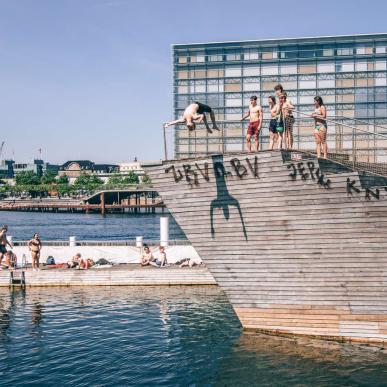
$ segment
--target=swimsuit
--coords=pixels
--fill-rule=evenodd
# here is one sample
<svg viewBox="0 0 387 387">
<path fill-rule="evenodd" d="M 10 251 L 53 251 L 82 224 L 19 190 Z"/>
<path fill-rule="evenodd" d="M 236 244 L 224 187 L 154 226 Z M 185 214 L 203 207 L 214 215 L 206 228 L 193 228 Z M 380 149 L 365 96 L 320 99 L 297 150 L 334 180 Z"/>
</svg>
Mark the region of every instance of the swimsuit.
<svg viewBox="0 0 387 387">
<path fill-rule="evenodd" d="M 247 134 L 251 136 L 252 135 L 258 135 L 259 131 L 259 125 L 260 121 L 253 121 L 255 122 L 250 122 L 248 126 L 247 133 Z"/>
<path fill-rule="evenodd" d="M 197 113 L 200 114 L 206 113 L 210 113 L 212 112 L 212 108 L 209 106 L 196 101 L 194 103 L 198 105 L 199 107 Z"/>
<path fill-rule="evenodd" d="M 277 133 L 277 119 L 273 118 L 270 120 L 269 127 L 269 131 L 275 134 Z"/>
<path fill-rule="evenodd" d="M 0 245 L 0 253 L 4 254 L 8 251 L 7 250 L 5 245 Z"/>
</svg>

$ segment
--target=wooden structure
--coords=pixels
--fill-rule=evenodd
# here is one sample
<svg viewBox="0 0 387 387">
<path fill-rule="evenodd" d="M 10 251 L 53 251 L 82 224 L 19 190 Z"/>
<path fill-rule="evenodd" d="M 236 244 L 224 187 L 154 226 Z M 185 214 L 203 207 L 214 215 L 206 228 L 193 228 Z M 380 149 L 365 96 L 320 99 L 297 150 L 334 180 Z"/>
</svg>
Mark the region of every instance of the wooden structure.
<svg viewBox="0 0 387 387">
<path fill-rule="evenodd" d="M 98 212 L 104 215 L 107 213 L 155 213 L 159 208 L 163 213 L 165 207 L 161 199 L 154 190 L 143 189 L 141 190 L 107 190 L 99 191 L 81 200 L 57 199 L 36 199 L 5 201 L 0 201 L 0 210 L 7 211 L 59 212 L 83 212 L 87 213 L 94 212 Z"/>
<path fill-rule="evenodd" d="M 201 158 L 169 161 L 146 168 L 153 184 L 171 213 L 210 270 L 217 282 L 225 291 L 244 328 L 283 334 L 300 334 L 338 340 L 358 340 L 364 342 L 387 343 L 387 178 L 363 174 L 332 161 L 318 159 L 305 152 L 265 151 L 257 154 L 246 153 L 206 156 Z"/>
</svg>

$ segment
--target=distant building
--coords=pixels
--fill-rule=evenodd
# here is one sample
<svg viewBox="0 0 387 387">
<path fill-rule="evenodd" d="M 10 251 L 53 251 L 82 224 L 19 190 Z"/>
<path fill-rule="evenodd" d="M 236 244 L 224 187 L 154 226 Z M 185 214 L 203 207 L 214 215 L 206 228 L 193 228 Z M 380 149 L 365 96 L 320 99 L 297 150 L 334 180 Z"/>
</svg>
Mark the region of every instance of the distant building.
<svg viewBox="0 0 387 387">
<path fill-rule="evenodd" d="M 31 171 L 36 174 L 40 177 L 47 171 L 52 171 L 56 175 L 58 174 L 59 166 L 45 162 L 40 159 L 36 159 L 29 163 L 24 163 L 11 160 L 4 160 L 0 162 L 0 176 L 4 176 L 7 175 L 7 178 L 12 179 L 18 174 L 22 172 L 26 172 Z"/>
<path fill-rule="evenodd" d="M 59 176 L 67 176 L 72 184 L 81 174 L 95 174 L 105 182 L 108 180 L 111 174 L 119 172 L 119 168 L 117 165 L 109 164 L 96 164 L 89 160 L 70 160 L 63 164 L 59 169 Z"/>
<path fill-rule="evenodd" d="M 122 162 L 118 164 L 119 169 L 119 173 L 122 175 L 127 175 L 131 172 L 135 173 L 140 179 L 144 176 L 145 172 L 140 162 L 139 162 L 136 157 L 132 162 Z"/>
<path fill-rule="evenodd" d="M 14 175 L 13 172 L 13 167 L 14 161 L 12 160 L 1 160 L 0 163 L 0 179 L 12 179 Z"/>
</svg>

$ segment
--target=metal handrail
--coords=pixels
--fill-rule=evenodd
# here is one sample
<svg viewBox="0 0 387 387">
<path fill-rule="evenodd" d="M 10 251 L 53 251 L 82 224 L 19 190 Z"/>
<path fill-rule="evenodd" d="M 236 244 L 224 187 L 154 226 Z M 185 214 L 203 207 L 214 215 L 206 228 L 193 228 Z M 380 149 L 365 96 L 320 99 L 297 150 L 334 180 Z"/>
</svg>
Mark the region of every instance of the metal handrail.
<svg viewBox="0 0 387 387">
<path fill-rule="evenodd" d="M 324 118 L 325 121 L 329 122 L 346 127 L 353 129 L 353 130 L 362 132 L 367 134 L 371 134 L 377 136 L 383 137 L 386 139 L 387 139 L 387 135 L 385 135 L 383 134 L 370 132 L 362 129 L 357 128 L 351 125 L 345 124 L 328 118 Z M 311 115 L 311 114 L 304 113 L 300 111 L 293 109 L 292 108 L 292 112 L 294 112 L 308 117 L 309 118 L 313 119 L 313 117 Z"/>
<path fill-rule="evenodd" d="M 375 127 L 387 130 L 387 127 L 379 125 L 362 120 L 356 119 L 357 118 L 353 118 L 342 116 L 333 116 L 333 117 L 341 119 L 347 119 L 345 120 L 355 121 L 363 124 L 370 125 L 374 127 Z"/>
</svg>

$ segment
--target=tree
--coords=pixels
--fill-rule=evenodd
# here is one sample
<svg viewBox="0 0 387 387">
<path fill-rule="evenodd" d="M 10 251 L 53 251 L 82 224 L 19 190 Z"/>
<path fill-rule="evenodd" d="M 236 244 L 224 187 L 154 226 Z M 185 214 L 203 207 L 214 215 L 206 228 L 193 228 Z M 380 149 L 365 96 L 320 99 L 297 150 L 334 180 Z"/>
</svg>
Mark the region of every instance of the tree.
<svg viewBox="0 0 387 387">
<path fill-rule="evenodd" d="M 142 183 L 145 184 L 151 184 L 151 180 L 148 174 L 145 173 L 142 178 Z"/>
<path fill-rule="evenodd" d="M 57 178 L 57 182 L 58 184 L 67 185 L 69 184 L 69 179 L 67 175 L 62 175 Z"/>
<path fill-rule="evenodd" d="M 115 185 L 119 185 L 123 184 L 122 179 L 123 181 L 123 177 L 120 174 L 116 173 L 109 177 L 108 184 Z"/>
<path fill-rule="evenodd" d="M 56 176 L 54 172 L 47 169 L 41 178 L 41 183 L 44 184 L 51 184 L 55 182 L 56 182 Z"/>
<path fill-rule="evenodd" d="M 136 174 L 132 171 L 130 171 L 127 176 L 125 176 L 124 180 L 123 178 L 124 184 L 138 184 L 139 182 L 139 178 L 137 174 Z"/>
<path fill-rule="evenodd" d="M 32 185 L 38 185 L 40 184 L 40 180 L 37 174 L 36 174 L 32 171 L 22 171 L 16 175 L 15 182 L 16 180 L 16 185 L 25 185 L 23 186 Z"/>
<path fill-rule="evenodd" d="M 91 175 L 84 173 L 83 173 L 75 180 L 74 185 L 75 187 L 80 189 L 91 190 L 96 188 L 104 184 L 103 180 L 99 178 L 99 177 L 95 175 Z"/>
</svg>

